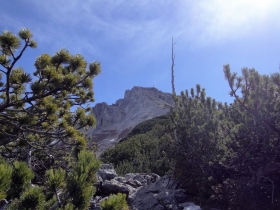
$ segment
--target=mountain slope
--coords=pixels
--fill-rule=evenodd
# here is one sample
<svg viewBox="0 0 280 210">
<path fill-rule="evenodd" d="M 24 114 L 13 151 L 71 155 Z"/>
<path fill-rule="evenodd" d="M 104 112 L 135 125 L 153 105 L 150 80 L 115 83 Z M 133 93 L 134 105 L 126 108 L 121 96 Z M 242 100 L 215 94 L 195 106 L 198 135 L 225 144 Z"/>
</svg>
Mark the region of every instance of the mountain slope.
<svg viewBox="0 0 280 210">
<path fill-rule="evenodd" d="M 154 173 L 162 176 L 166 175 L 172 171 L 173 161 L 174 154 L 172 149 L 174 141 L 173 143 L 171 124 L 171 117 L 170 114 L 168 114 L 161 116 L 144 121 L 135 126 L 130 133 L 117 144 L 113 147 L 105 150 L 100 157 L 100 160 L 104 163 L 112 163 L 118 174 L 124 175 L 128 173 L 143 173 Z"/>
<path fill-rule="evenodd" d="M 171 94 L 162 92 L 155 88 L 134 87 L 130 90 L 126 90 L 125 93 L 124 98 L 117 100 L 115 104 L 109 105 L 108 106 L 105 102 L 96 104 L 92 111 L 95 116 L 97 120 L 96 128 L 93 128 L 88 131 L 88 135 L 90 136 L 92 142 L 98 143 L 98 149 L 97 154 L 98 156 L 107 148 L 111 147 L 117 142 L 128 134 L 137 124 L 141 122 L 167 113 L 173 105 L 173 100 Z"/>
</svg>

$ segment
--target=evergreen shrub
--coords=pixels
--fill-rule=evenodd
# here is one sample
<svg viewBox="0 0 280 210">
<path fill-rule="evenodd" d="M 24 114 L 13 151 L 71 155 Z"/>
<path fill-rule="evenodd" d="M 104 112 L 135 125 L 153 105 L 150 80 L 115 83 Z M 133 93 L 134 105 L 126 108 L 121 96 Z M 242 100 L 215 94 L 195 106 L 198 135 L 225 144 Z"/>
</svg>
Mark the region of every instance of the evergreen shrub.
<svg viewBox="0 0 280 210">
<path fill-rule="evenodd" d="M 124 194 L 118 193 L 117 195 L 111 194 L 107 200 L 103 200 L 101 203 L 101 210 L 129 210 L 128 203 L 127 205 L 126 198 L 126 194 Z"/>
</svg>

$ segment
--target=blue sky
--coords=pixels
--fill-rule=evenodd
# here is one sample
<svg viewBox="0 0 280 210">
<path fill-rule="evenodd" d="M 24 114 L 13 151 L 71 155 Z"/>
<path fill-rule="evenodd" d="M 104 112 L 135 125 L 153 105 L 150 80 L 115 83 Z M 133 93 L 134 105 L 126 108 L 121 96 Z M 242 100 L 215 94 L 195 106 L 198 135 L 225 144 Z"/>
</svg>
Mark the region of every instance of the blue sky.
<svg viewBox="0 0 280 210">
<path fill-rule="evenodd" d="M 101 61 L 102 72 L 94 81 L 95 103 L 104 102 L 111 104 L 123 97 L 125 90 L 130 89 L 134 86 L 155 87 L 164 92 L 171 92 L 171 43 L 172 35 L 175 42 L 175 84 L 177 92 L 194 87 L 198 82 L 206 91 L 207 95 L 212 97 L 219 101 L 232 101 L 228 95 L 229 89 L 223 74 L 223 64 L 230 64 L 232 70 L 238 72 L 244 67 L 254 68 L 263 74 L 269 74 L 279 71 L 280 55 L 280 0 L 140 0 L 49 0 L 45 1 L 33 0 L 0 0 L 0 30 L 9 30 L 16 33 L 23 27 L 30 28 L 39 46 L 35 49 L 29 49 L 18 64 L 23 67 L 30 73 L 34 71 L 34 60 L 43 53 L 53 54 L 64 47 L 74 54 L 82 54 L 89 63 L 95 60 Z"/>
</svg>

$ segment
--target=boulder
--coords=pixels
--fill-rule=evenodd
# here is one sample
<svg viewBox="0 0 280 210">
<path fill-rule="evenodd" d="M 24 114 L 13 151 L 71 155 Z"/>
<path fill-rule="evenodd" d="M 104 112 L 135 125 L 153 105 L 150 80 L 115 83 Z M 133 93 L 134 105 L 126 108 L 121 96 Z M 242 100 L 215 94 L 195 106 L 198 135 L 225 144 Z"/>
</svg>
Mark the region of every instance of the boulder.
<svg viewBox="0 0 280 210">
<path fill-rule="evenodd" d="M 110 180 L 116 177 L 117 175 L 117 174 L 114 168 L 111 164 L 102 164 L 98 171 L 97 175 L 97 179 L 100 181 Z"/>
<path fill-rule="evenodd" d="M 185 207 L 179 204 L 186 202 L 187 198 L 186 191 L 182 189 L 177 181 L 173 180 L 171 176 L 165 176 L 161 177 L 156 174 L 152 173 L 131 173 L 127 174 L 123 177 L 117 176 L 117 175 L 112 165 L 106 164 L 103 164 L 98 171 L 97 177 L 99 177 L 99 183 L 97 189 L 97 196 L 91 200 L 91 209 L 97 210 L 100 209 L 100 202 L 111 194 L 123 193 L 127 195 L 127 200 L 131 210 L 182 210 L 190 207 L 185 203 Z"/>
<path fill-rule="evenodd" d="M 103 199 L 104 198 L 100 196 L 96 196 L 92 198 L 90 202 L 90 205 L 89 210 L 101 210 L 100 203 Z"/>
<path fill-rule="evenodd" d="M 132 189 L 130 190 L 131 187 L 120 182 L 114 179 L 109 181 L 108 180 L 104 180 L 106 181 L 102 183 L 101 188 L 102 193 L 109 195 L 112 194 L 123 193 L 128 195 L 131 190 L 132 192 Z"/>
<path fill-rule="evenodd" d="M 179 184 L 175 181 L 169 176 L 164 176 L 159 179 L 150 185 L 146 185 L 140 188 L 134 193 L 129 195 L 128 200 L 129 205 L 132 210 L 146 210 L 150 209 L 161 210 L 180 210 L 184 208 L 180 206 L 180 203 L 186 201 L 187 199 L 186 193 L 184 189 L 179 189 Z"/>
<path fill-rule="evenodd" d="M 98 190 L 99 194 L 109 195 L 111 194 L 124 193 L 128 195 L 132 194 L 140 187 L 153 183 L 160 178 L 158 175 L 151 173 L 152 174 L 145 173 L 139 174 L 141 173 L 130 173 L 125 175 L 125 177 L 115 177 L 112 179 L 103 181 L 99 183 L 99 186 Z"/>
<path fill-rule="evenodd" d="M 160 176 L 156 174 L 152 173 L 129 173 L 125 175 L 125 179 L 128 180 L 132 180 L 136 182 L 140 182 L 142 187 L 143 184 L 144 185 L 148 185 L 155 182 L 156 181 L 160 178 Z"/>
<path fill-rule="evenodd" d="M 8 205 L 8 201 L 5 199 L 1 200 L 0 201 L 0 210 L 4 210 L 7 206 Z"/>
<path fill-rule="evenodd" d="M 200 206 L 195 205 L 193 202 L 187 202 L 179 204 L 183 207 L 183 210 L 201 210 Z"/>
</svg>

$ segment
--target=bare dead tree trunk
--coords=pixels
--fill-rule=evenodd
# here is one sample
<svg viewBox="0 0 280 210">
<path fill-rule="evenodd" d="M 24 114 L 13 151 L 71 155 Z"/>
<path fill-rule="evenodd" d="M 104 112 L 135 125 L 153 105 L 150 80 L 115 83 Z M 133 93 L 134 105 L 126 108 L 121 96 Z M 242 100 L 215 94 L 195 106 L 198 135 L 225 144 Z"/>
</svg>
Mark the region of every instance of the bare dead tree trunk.
<svg viewBox="0 0 280 210">
<path fill-rule="evenodd" d="M 178 111 L 178 100 L 175 98 L 177 97 L 175 89 L 174 78 L 174 70 L 175 62 L 174 45 L 177 44 L 173 42 L 173 36 L 172 38 L 172 53 L 171 57 L 172 61 L 171 70 L 171 77 L 172 91 L 172 95 L 174 102 L 174 106 L 173 111 L 176 112 Z M 176 119 L 176 113 L 174 116 L 174 123 L 173 121 L 174 125 L 174 137 L 176 142 L 178 143 L 179 141 L 177 134 L 177 126 L 176 121 L 175 117 Z"/>
<path fill-rule="evenodd" d="M 172 87 L 172 94 L 175 94 L 176 96 L 174 81 L 174 68 L 175 64 L 174 60 L 175 61 L 174 46 L 176 43 L 173 42 L 173 36 L 172 39 L 172 58 L 171 56 L 172 62 L 171 69 L 171 73 L 172 81 L 171 79 Z"/>
</svg>

